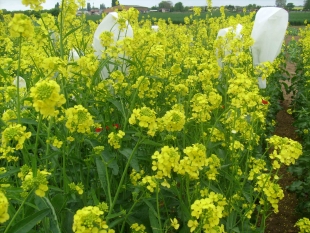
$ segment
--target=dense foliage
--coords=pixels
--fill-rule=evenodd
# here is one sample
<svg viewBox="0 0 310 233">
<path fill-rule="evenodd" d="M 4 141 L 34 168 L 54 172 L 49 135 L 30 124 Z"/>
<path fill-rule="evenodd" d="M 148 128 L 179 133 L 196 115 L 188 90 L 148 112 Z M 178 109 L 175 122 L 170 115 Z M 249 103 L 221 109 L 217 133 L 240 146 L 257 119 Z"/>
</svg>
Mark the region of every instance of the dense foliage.
<svg viewBox="0 0 310 233">
<path fill-rule="evenodd" d="M 278 203 L 283 197 L 283 191 L 278 182 L 279 178 L 277 174 L 281 166 L 293 164 L 302 153 L 302 147 L 297 141 L 269 135 L 276 99 L 279 92 L 278 78 L 282 79 L 280 67 L 285 63 L 283 55 L 272 63 L 266 62 L 254 68 L 251 55 L 253 15 L 226 17 L 222 7 L 220 17 L 199 18 L 202 8 L 195 8 L 192 15 L 184 19 L 184 25 L 176 25 L 164 20 L 138 20 L 138 13 L 135 9 L 119 12 L 114 25 L 121 32 L 133 30 L 135 36 L 118 38 L 120 34 L 105 30 L 100 36 L 102 50 L 94 52 L 93 36 L 98 24 L 76 16 L 77 7 L 85 7 L 85 1 L 62 1 L 58 18 L 44 12 L 39 19 L 22 14 L 4 15 L 0 23 L 0 110 L 1 117 L 0 178 L 0 231 L 5 232 L 171 232 L 264 232 L 266 219 L 272 211 L 278 213 Z M 270 79 L 267 90 L 259 90 L 257 83 L 257 77 Z M 219 28 L 231 27 L 226 36 L 217 38 Z M 235 31 L 238 24 L 243 24 L 242 36 L 236 36 Z M 151 27 L 154 22 L 158 27 L 155 31 Z"/>
</svg>

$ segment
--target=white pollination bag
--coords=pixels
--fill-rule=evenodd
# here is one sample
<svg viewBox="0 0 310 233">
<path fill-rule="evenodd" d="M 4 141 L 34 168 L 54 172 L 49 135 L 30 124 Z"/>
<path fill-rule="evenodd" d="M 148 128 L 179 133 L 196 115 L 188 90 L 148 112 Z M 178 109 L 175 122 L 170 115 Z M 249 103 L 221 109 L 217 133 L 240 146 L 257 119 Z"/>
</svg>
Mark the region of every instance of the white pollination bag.
<svg viewBox="0 0 310 233">
<path fill-rule="evenodd" d="M 282 8 L 274 7 L 264 7 L 259 10 L 256 15 L 252 32 L 251 36 L 254 40 L 254 43 L 252 47 L 253 65 L 256 66 L 264 62 L 268 61 L 273 62 L 275 58 L 279 55 L 285 35 L 288 24 L 288 12 Z M 266 88 L 266 80 L 259 77 L 258 80 L 259 88 Z"/>
<path fill-rule="evenodd" d="M 235 38 L 240 38 L 242 37 L 241 33 L 243 26 L 240 24 L 238 24 L 235 29 L 233 27 L 223 28 L 225 29 L 220 29 L 217 36 L 217 40 L 220 37 L 225 37 L 228 32 L 233 32 L 235 34 Z M 222 58 L 218 57 L 218 55 L 217 54 L 218 59 L 218 63 L 221 68 L 223 67 L 223 65 Z M 231 51 L 225 49 L 224 54 L 224 56 L 231 54 Z M 229 42 L 227 42 L 226 46 L 229 46 Z M 218 51 L 217 52 L 218 54 Z"/>
<path fill-rule="evenodd" d="M 117 21 L 118 17 L 119 17 L 117 12 L 110 12 L 102 21 L 97 28 L 94 35 L 93 43 L 93 47 L 95 51 L 95 57 L 96 55 L 98 59 L 101 59 L 104 48 L 101 44 L 100 35 L 105 31 L 109 31 L 113 33 L 115 42 L 123 39 L 126 37 L 133 37 L 133 30 L 130 24 L 126 21 L 126 28 L 122 30 L 119 29 L 119 24 Z M 105 66 L 101 72 L 101 79 L 105 79 L 109 76 L 108 71 L 106 67 Z M 119 58 L 122 59 L 122 58 L 126 59 L 127 57 L 123 54 L 119 54 Z M 111 64 L 109 66 L 109 70 L 113 70 L 115 65 Z"/>
<path fill-rule="evenodd" d="M 20 76 L 16 77 L 15 77 L 13 81 L 13 85 L 17 87 L 18 84 L 19 88 L 26 88 L 27 86 L 25 79 Z"/>
</svg>

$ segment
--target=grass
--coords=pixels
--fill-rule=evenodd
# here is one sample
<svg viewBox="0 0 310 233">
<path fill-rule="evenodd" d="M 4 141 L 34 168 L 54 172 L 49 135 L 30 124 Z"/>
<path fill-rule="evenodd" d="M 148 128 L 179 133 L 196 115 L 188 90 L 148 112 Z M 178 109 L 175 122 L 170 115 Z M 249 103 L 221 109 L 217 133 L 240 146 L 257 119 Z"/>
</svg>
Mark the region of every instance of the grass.
<svg viewBox="0 0 310 233">
<path fill-rule="evenodd" d="M 166 20 L 171 19 L 173 23 L 179 24 L 184 23 L 184 17 L 189 16 L 193 13 L 189 12 L 181 12 L 183 13 L 177 12 L 170 12 L 166 13 L 156 12 L 152 12 L 144 14 L 140 14 L 140 19 L 147 18 L 161 18 Z M 289 12 L 289 21 L 290 25 L 304 25 L 306 19 L 309 23 L 310 21 L 310 16 L 309 12 L 296 12 L 292 11 L 294 12 Z M 86 19 L 96 21 L 101 19 L 101 15 L 88 15 Z M 230 16 L 234 16 L 238 14 L 244 14 L 242 13 L 230 12 L 226 12 L 226 16 L 228 17 Z M 218 11 L 213 11 L 212 14 L 214 17 L 218 17 L 221 13 Z M 205 18 L 207 13 L 203 12 L 200 17 Z"/>
</svg>

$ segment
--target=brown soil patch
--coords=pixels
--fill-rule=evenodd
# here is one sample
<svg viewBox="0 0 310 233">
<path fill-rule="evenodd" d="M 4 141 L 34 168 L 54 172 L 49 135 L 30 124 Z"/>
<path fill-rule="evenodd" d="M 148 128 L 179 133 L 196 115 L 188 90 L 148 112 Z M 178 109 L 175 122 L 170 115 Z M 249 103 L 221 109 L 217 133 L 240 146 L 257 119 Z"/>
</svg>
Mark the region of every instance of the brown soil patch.
<svg viewBox="0 0 310 233">
<path fill-rule="evenodd" d="M 284 197 L 279 203 L 279 213 L 270 215 L 266 222 L 267 225 L 265 233 L 298 233 L 298 228 L 293 227 L 299 218 L 298 213 L 296 213 L 297 199 L 295 194 L 288 191 L 286 188 L 288 186 L 294 181 L 294 177 L 287 171 L 287 167 L 282 167 L 279 172 L 279 175 L 281 178 L 279 182 L 284 192 Z M 281 104 L 283 108 L 281 111 L 279 111 L 276 117 L 277 125 L 274 134 L 279 136 L 286 137 L 290 138 L 294 140 L 298 140 L 293 123 L 294 119 L 291 115 L 286 112 L 289 107 L 292 99 L 292 94 L 287 94 L 283 88 L 284 99 Z M 294 64 L 288 62 L 286 68 L 289 73 L 291 77 L 294 76 L 296 68 Z M 291 40 L 291 36 L 286 36 L 286 44 Z M 290 80 L 285 82 L 290 86 Z"/>
</svg>

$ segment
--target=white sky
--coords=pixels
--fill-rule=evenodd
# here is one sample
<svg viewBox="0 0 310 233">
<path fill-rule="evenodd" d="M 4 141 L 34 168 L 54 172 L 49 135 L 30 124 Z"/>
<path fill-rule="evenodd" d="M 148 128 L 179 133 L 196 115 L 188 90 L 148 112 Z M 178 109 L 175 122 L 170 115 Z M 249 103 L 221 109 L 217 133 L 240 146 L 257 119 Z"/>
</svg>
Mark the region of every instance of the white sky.
<svg viewBox="0 0 310 233">
<path fill-rule="evenodd" d="M 254 4 L 262 6 L 275 6 L 275 0 L 212 0 L 214 6 L 230 5 L 245 6 L 250 4 Z M 30 9 L 21 4 L 22 0 L 0 0 L 0 9 L 6 9 L 10 11 L 17 10 L 25 10 Z M 120 0 L 120 3 L 124 5 L 138 5 L 142 6 L 151 7 L 159 4 L 162 0 Z M 173 4 L 178 2 L 182 2 L 184 6 L 202 6 L 206 5 L 206 0 L 172 0 Z M 99 8 L 100 4 L 105 4 L 106 7 L 110 7 L 112 0 L 85 0 L 93 5 Z M 49 9 L 53 8 L 58 1 L 60 3 L 61 0 L 46 0 L 46 4 L 43 4 L 44 9 Z M 296 6 L 303 5 L 304 0 L 287 0 L 287 3 L 291 2 Z"/>
</svg>

